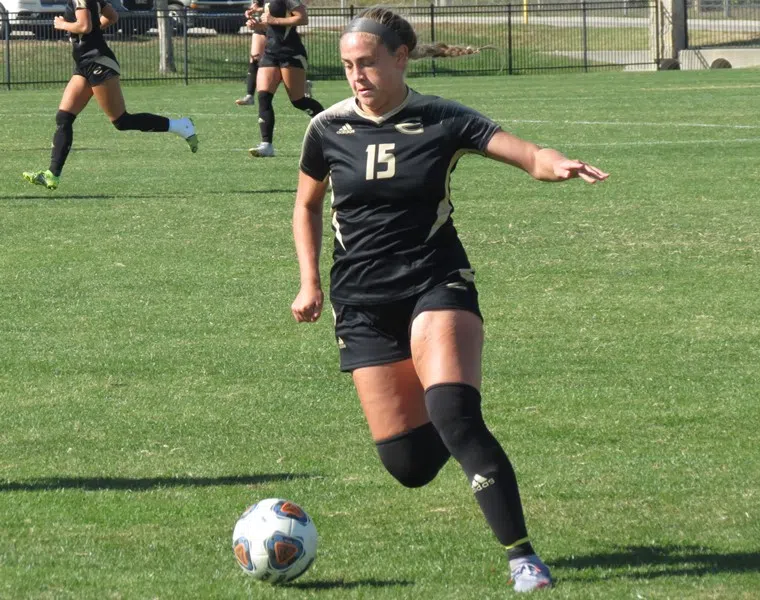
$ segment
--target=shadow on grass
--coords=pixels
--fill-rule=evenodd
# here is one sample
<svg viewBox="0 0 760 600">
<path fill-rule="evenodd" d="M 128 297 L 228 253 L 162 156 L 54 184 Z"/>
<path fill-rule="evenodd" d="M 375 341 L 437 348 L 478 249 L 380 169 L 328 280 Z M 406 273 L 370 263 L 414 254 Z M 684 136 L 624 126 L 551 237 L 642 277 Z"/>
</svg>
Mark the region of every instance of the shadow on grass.
<svg viewBox="0 0 760 600">
<path fill-rule="evenodd" d="M 664 576 L 670 577 L 683 575 L 694 576 L 722 573 L 760 572 L 760 552 L 728 553 L 715 552 L 708 548 L 696 546 L 666 545 L 664 546 L 627 546 L 615 551 L 565 557 L 551 561 L 551 566 L 580 571 L 600 569 L 606 572 L 597 579 L 623 578 L 632 579 L 651 579 Z M 594 576 L 586 572 L 576 578 L 587 581 Z M 571 575 L 564 574 L 562 579 L 576 579 Z"/>
<path fill-rule="evenodd" d="M 75 200 L 116 200 L 139 199 L 149 199 L 162 200 L 170 198 L 188 198 L 190 194 L 185 192 L 181 193 L 168 194 L 164 192 L 157 192 L 154 194 L 127 194 L 123 193 L 113 194 L 68 194 L 64 192 L 57 191 L 42 195 L 23 194 L 13 195 L 0 195 L 0 200 L 39 200 L 52 201 Z M 260 194 L 278 194 L 282 193 L 295 194 L 297 190 L 293 189 L 262 189 L 207 191 L 199 192 L 203 195 Z"/>
<path fill-rule="evenodd" d="M 289 584 L 287 587 L 305 590 L 353 589 L 360 588 L 380 588 L 400 586 L 408 586 L 413 585 L 413 582 L 402 580 L 392 580 L 384 581 L 372 579 L 366 580 L 351 581 L 337 580 L 327 580 Z"/>
<path fill-rule="evenodd" d="M 207 487 L 229 485 L 254 485 L 272 482 L 311 477 L 307 474 L 272 473 L 268 474 L 212 477 L 191 477 L 187 476 L 171 477 L 137 478 L 102 477 L 84 477 L 42 478 L 25 481 L 0 481 L 0 492 L 17 491 L 36 491 L 70 489 L 92 490 L 129 490 L 136 491 L 174 487 Z"/>
</svg>

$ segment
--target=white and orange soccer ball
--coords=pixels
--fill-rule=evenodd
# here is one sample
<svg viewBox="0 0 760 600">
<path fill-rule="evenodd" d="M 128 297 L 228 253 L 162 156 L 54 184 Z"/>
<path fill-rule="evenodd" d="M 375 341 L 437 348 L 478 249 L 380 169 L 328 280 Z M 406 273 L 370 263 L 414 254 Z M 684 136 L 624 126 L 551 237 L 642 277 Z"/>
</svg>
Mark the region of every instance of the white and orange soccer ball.
<svg viewBox="0 0 760 600">
<path fill-rule="evenodd" d="M 274 584 L 292 581 L 304 573 L 311 565 L 316 557 L 318 535 L 315 525 L 307 513 L 296 503 L 277 498 L 268 498 L 260 501 L 246 510 L 238 520 L 233 531 L 233 549 L 238 562 L 243 570 L 256 579 Z"/>
</svg>

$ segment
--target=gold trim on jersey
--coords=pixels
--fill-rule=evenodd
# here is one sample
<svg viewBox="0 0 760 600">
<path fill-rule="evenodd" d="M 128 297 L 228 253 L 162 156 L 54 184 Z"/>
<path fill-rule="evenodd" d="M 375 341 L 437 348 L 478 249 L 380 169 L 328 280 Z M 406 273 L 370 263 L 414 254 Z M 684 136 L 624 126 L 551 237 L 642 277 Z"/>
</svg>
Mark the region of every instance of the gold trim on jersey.
<svg viewBox="0 0 760 600">
<path fill-rule="evenodd" d="M 433 236 L 445 223 L 451 214 L 453 208 L 450 199 L 450 184 L 451 174 L 459 159 L 464 155 L 470 153 L 478 153 L 478 151 L 466 149 L 459 149 L 453 156 L 447 169 L 445 180 L 445 197 L 439 202 L 437 210 L 437 218 L 432 227 L 425 241 L 429 241 Z"/>
<path fill-rule="evenodd" d="M 379 116 L 371 115 L 361 110 L 358 103 L 358 99 L 354 97 L 353 108 L 357 115 L 376 124 L 381 124 L 401 111 L 407 106 L 414 92 L 407 86 L 407 95 L 399 106 L 384 114 Z"/>
<path fill-rule="evenodd" d="M 338 219 L 338 212 L 336 208 L 331 208 L 331 222 L 333 226 L 335 233 L 335 237 L 345 251 L 346 248 L 343 242 L 342 235 L 340 231 L 340 225 Z M 334 188 L 330 179 L 329 183 L 331 195 L 331 199 L 330 201 L 331 207 L 335 204 L 335 199 Z"/>
</svg>

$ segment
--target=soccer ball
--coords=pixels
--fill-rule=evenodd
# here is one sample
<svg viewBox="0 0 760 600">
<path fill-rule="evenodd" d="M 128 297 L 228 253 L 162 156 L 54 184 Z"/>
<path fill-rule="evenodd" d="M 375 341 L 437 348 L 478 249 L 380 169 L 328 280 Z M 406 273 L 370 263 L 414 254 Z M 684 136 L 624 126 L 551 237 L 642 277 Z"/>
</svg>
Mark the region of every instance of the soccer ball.
<svg viewBox="0 0 760 600">
<path fill-rule="evenodd" d="M 233 531 L 233 550 L 238 562 L 243 570 L 256 579 L 274 584 L 292 581 L 304 573 L 311 565 L 316 557 L 318 535 L 315 525 L 307 513 L 298 505 L 285 499 L 269 498 L 258 502 L 246 510 L 238 520 Z"/>
</svg>

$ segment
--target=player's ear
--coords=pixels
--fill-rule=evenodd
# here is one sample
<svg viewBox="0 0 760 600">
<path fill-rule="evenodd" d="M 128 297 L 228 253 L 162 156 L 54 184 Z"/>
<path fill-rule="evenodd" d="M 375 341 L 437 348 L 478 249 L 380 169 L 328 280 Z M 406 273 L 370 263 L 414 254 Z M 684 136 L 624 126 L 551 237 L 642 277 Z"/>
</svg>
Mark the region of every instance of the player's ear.
<svg viewBox="0 0 760 600">
<path fill-rule="evenodd" d="M 406 68 L 409 58 L 409 50 L 406 45 L 402 44 L 397 49 L 394 54 L 397 64 L 401 68 Z"/>
</svg>

